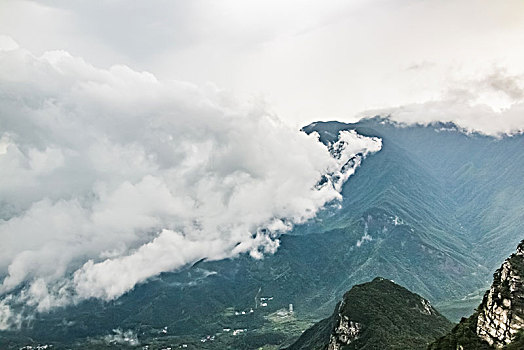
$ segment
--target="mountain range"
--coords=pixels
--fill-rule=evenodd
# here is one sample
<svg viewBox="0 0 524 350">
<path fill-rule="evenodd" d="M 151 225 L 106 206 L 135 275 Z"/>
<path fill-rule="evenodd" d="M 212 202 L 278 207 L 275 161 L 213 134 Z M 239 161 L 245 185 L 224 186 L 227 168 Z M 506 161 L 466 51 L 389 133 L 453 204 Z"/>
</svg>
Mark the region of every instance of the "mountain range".
<svg viewBox="0 0 524 350">
<path fill-rule="evenodd" d="M 415 293 L 420 300 L 428 300 L 448 319 L 455 321 L 472 313 L 490 284 L 491 274 L 514 249 L 524 233 L 524 135 L 495 138 L 465 131 L 451 123 L 436 123 L 428 125 L 400 125 L 380 116 L 355 123 L 317 122 L 302 128 L 305 133 L 318 132 L 320 142 L 327 144 L 337 139 L 341 130 L 353 130 L 365 136 L 381 137 L 383 144 L 381 151 L 366 158 L 342 189 L 343 201 L 329 206 L 314 219 L 283 235 L 277 252 L 257 261 L 246 255 L 219 261 L 202 261 L 175 272 L 163 274 L 138 286 L 115 301 L 88 300 L 79 304 L 34 315 L 29 324 L 20 330 L 0 332 L 0 347 L 15 348 L 28 344 L 52 344 L 56 347 L 92 348 L 147 345 L 153 348 L 168 346 L 183 346 L 202 349 L 253 348 L 276 349 L 292 345 L 303 331 L 321 319 L 333 317 L 333 310 L 346 291 L 377 276 L 384 278 L 371 283 L 387 283 L 391 280 Z M 430 333 L 434 339 L 452 326 L 442 319 L 441 333 Z"/>
<path fill-rule="evenodd" d="M 344 296 L 331 316 L 317 323 L 302 334 L 287 350 L 331 350 L 374 349 L 391 350 L 396 349 L 461 350 L 524 349 L 524 239 L 517 247 L 516 252 L 506 259 L 495 273 L 492 285 L 485 293 L 481 303 L 470 317 L 464 318 L 450 330 L 452 324 L 435 309 L 431 305 L 429 301 L 386 279 L 377 277 L 373 281 L 354 286 Z"/>
</svg>

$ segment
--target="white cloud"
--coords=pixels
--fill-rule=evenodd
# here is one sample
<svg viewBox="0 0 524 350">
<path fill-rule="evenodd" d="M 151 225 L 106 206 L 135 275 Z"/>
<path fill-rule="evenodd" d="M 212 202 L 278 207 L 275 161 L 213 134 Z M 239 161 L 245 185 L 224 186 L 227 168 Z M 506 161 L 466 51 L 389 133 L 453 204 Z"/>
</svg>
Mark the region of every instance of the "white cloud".
<svg viewBox="0 0 524 350">
<path fill-rule="evenodd" d="M 334 158 L 314 135 L 307 135 L 287 126 L 258 103 L 242 104 L 212 85 L 199 87 L 183 82 L 157 79 L 154 75 L 121 66 L 100 69 L 63 51 L 47 52 L 39 57 L 12 45 L 9 50 L 0 51 L 0 166 L 2 177 L 0 185 L 0 274 L 4 277 L 0 287 L 1 296 L 0 321 L 3 325 L 13 319 L 10 306 L 25 305 L 41 311 L 87 298 L 114 299 L 151 277 L 165 271 L 175 270 L 201 259 L 219 259 L 247 252 L 257 259 L 278 249 L 278 234 L 312 217 L 328 202 L 339 199 L 341 186 L 366 154 L 380 150 L 381 140 L 363 137 L 353 132 L 342 133 L 340 142 L 332 147 L 340 150 Z M 324 176 L 328 181 L 321 186 L 317 183 Z"/>
<path fill-rule="evenodd" d="M 369 242 L 373 241 L 373 239 L 371 235 L 369 235 L 368 230 L 368 224 L 369 223 L 365 222 L 364 232 L 362 237 L 356 242 L 356 247 L 360 247 L 361 245 L 367 241 Z"/>
<path fill-rule="evenodd" d="M 15 50 L 19 48 L 19 47 L 15 40 L 13 40 L 10 36 L 4 35 L 0 35 L 0 50 L 2 51 L 6 51 Z"/>
<path fill-rule="evenodd" d="M 440 98 L 424 102 L 363 112 L 362 115 L 389 115 L 391 120 L 406 124 L 427 124 L 437 122 L 453 122 L 468 132 L 478 132 L 488 135 L 495 136 L 510 135 L 524 132 L 524 75 L 511 75 L 505 69 L 495 68 L 478 77 L 464 77 L 459 81 L 451 82 L 449 88 L 444 90 Z"/>
<path fill-rule="evenodd" d="M 58 0 L 23 1 L 5 0 L 0 3 L 0 32 L 10 35 L 25 47 L 40 54 L 49 49 L 64 49 L 104 68 L 117 61 L 152 72 L 157 76 L 186 80 L 200 84 L 210 80 L 222 87 L 250 95 L 263 95 L 279 115 L 302 126 L 319 119 L 354 121 L 354 116 L 363 110 L 418 103 L 438 98 L 454 75 L 483 74 L 495 64 L 504 67 L 512 74 L 524 74 L 524 49 L 521 43 L 524 36 L 524 3 L 520 0 L 507 0 L 502 3 L 489 0 L 337 0 L 333 1 L 311 0 L 249 0 L 135 1 L 131 3 L 120 0 L 93 2 Z"/>
<path fill-rule="evenodd" d="M 9 304 L 13 298 L 11 295 L 0 300 L 0 331 L 10 329 L 17 328 L 21 326 L 22 318 L 21 314 L 14 313 Z"/>
<path fill-rule="evenodd" d="M 370 235 L 366 233 L 357 241 L 356 246 L 359 247 L 365 242 L 367 241 L 371 241 L 374 239 Z"/>
</svg>

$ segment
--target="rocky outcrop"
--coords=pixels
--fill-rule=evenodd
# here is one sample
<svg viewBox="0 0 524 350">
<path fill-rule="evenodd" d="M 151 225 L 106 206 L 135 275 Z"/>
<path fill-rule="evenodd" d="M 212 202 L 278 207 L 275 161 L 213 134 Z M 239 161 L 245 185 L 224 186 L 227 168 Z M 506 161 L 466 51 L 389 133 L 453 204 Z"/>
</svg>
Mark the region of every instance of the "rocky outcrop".
<svg viewBox="0 0 524 350">
<path fill-rule="evenodd" d="M 496 271 L 494 275 L 494 280 L 490 289 L 485 295 L 482 303 L 479 308 L 476 331 L 477 335 L 494 347 L 499 348 L 511 343 L 514 339 L 516 335 L 524 326 L 524 296 L 523 273 L 522 268 L 524 264 L 524 241 L 519 244 L 516 252 L 502 264 L 501 268 Z"/>
<path fill-rule="evenodd" d="M 524 349 L 524 241 L 521 241 L 515 253 L 505 260 L 501 266 L 494 274 L 493 282 L 490 288 L 485 294 L 481 303 L 474 314 L 467 318 L 463 318 L 458 325 L 454 327 L 452 331 L 429 346 L 428 350 L 447 350 L 451 349 L 466 350 L 513 349 Z"/>
<path fill-rule="evenodd" d="M 349 317 L 340 313 L 344 307 L 344 303 L 342 303 L 339 308 L 338 319 L 338 323 L 331 334 L 327 350 L 340 350 L 344 346 L 348 345 L 352 342 L 357 339 L 359 335 L 362 328 L 362 325 L 349 319 Z"/>
</svg>

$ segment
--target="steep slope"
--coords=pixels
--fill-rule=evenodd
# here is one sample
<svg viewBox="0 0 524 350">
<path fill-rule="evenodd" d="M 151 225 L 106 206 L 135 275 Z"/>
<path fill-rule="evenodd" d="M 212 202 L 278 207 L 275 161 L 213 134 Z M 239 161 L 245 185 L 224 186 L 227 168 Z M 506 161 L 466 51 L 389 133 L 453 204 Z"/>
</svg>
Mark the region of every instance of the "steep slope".
<svg viewBox="0 0 524 350">
<path fill-rule="evenodd" d="M 324 213 L 310 231 L 329 231 L 334 228 L 355 232 L 355 242 L 349 253 L 351 262 L 346 265 L 357 267 L 350 271 L 344 283 L 337 288 L 336 292 L 341 293 L 354 283 L 360 283 L 375 275 L 381 275 L 396 281 L 434 301 L 463 296 L 488 284 L 489 271 L 484 265 L 484 259 L 474 253 L 475 245 L 457 216 L 457 203 L 449 193 L 449 186 L 429 170 L 426 163 L 406 149 L 399 146 L 398 141 L 405 143 L 401 136 L 396 136 L 392 130 L 400 129 L 386 124 L 363 122 L 355 124 L 346 124 L 334 122 L 318 123 L 303 129 L 307 132 L 318 132 L 322 142 L 331 142 L 340 130 L 355 129 L 360 133 L 383 137 L 383 150 L 365 161 L 348 184 L 344 187 L 342 209 L 335 214 L 328 212 Z M 427 133 L 426 128 L 413 128 L 410 133 Z M 422 271 L 433 271 L 429 275 Z"/>
<path fill-rule="evenodd" d="M 451 298 L 437 303 L 445 314 L 455 320 L 472 311 L 481 298 L 481 292 L 490 284 L 490 271 L 496 269 L 522 237 L 521 233 L 524 228 L 524 151 L 524 134 L 509 137 L 495 138 L 473 133 L 465 133 L 452 123 L 436 123 L 424 126 L 420 125 L 408 126 L 395 123 L 386 118 L 376 117 L 362 120 L 357 123 L 323 122 L 314 123 L 304 128 L 306 132 L 318 132 L 324 142 L 331 141 L 340 130 L 357 130 L 360 134 L 377 136 L 383 139 L 383 153 L 377 155 L 377 160 L 395 146 L 403 151 L 401 156 L 397 158 L 400 165 L 408 158 L 428 177 L 420 191 L 401 188 L 403 183 L 417 184 L 408 177 L 398 176 L 387 190 L 383 186 L 387 181 L 373 182 L 374 178 L 382 174 L 377 166 L 364 177 L 357 176 L 367 171 L 365 166 L 346 188 L 353 192 L 345 194 L 344 213 L 358 212 L 359 204 L 373 199 L 366 195 L 374 193 L 380 194 L 379 206 L 389 203 L 397 204 L 397 210 L 406 211 L 416 219 L 415 224 L 423 224 L 418 235 L 431 235 L 426 243 L 438 247 L 436 251 L 454 252 L 470 263 L 477 264 L 477 270 L 469 273 L 464 270 L 464 275 L 467 284 L 457 288 L 457 283 L 442 283 L 445 289 L 459 291 L 469 290 L 456 299 Z M 440 298 L 429 294 L 418 286 L 402 280 L 406 286 L 436 301 Z M 476 290 L 471 285 L 472 280 L 483 281 L 483 287 Z M 405 173 L 416 174 L 416 180 L 422 177 L 408 166 Z M 389 188 L 400 189 L 400 196 Z M 441 239 L 448 248 L 436 243 Z M 431 203 L 425 207 L 421 206 L 420 202 Z M 371 191 L 361 191 L 366 185 Z M 402 193 L 406 193 L 407 201 L 403 200 Z M 434 187 L 426 187 L 432 180 Z M 426 200 L 414 202 L 418 197 Z M 456 246 L 448 249 L 451 242 Z M 465 297 L 470 303 L 463 303 Z M 386 174 L 385 180 L 392 179 Z M 350 205 L 353 197 L 355 205 Z M 370 208 L 366 205 L 360 208 Z"/>
<path fill-rule="evenodd" d="M 333 221 L 339 220 L 341 227 L 355 227 L 361 230 L 360 245 L 351 250 L 354 259 L 360 255 L 361 260 L 353 266 L 359 266 L 348 275 L 348 279 L 363 281 L 374 275 L 380 275 L 393 279 L 433 300 L 441 300 L 482 286 L 481 276 L 487 272 L 476 255 L 471 254 L 472 245 L 464 239 L 464 232 L 455 217 L 454 204 L 448 200 L 443 186 L 415 161 L 411 159 L 407 152 L 394 144 L 385 140 L 384 150 L 368 161 L 359 171 L 345 189 L 342 213 Z M 429 276 L 424 274 L 424 270 L 431 270 L 434 274 Z"/>
<path fill-rule="evenodd" d="M 381 151 L 367 158 L 343 189 L 343 201 L 326 209 L 314 220 L 299 226 L 281 238 L 281 245 L 276 253 L 258 261 L 246 256 L 214 262 L 203 261 L 180 271 L 163 274 L 137 287 L 116 301 L 108 303 L 91 300 L 67 308 L 34 315 L 29 326 L 7 336 L 67 341 L 105 335 L 118 328 L 135 330 L 142 340 L 157 337 L 165 326 L 171 333 L 195 340 L 200 347 L 200 337 L 236 326 L 249 331 L 235 339 L 231 346 L 239 348 L 248 344 L 282 344 L 292 340 L 311 323 L 330 315 L 340 296 L 354 285 L 368 281 L 376 275 L 391 279 L 430 300 L 433 304 L 458 300 L 454 305 L 462 305 L 462 298 L 472 292 L 486 289 L 490 282 L 490 274 L 512 250 L 524 229 L 524 185 L 521 179 L 524 172 L 523 136 L 498 140 L 478 135 L 466 135 L 447 125 L 400 127 L 382 119 L 368 119 L 354 124 L 332 122 L 318 123 L 304 128 L 307 132 L 318 131 L 323 142 L 336 139 L 339 129 L 356 129 L 360 134 L 382 137 L 384 146 Z M 270 320 L 271 314 L 291 304 L 295 306 L 294 320 L 299 322 L 297 328 L 283 327 Z M 267 306 L 244 320 L 231 314 L 231 310 L 254 308 L 256 295 L 275 297 Z M 461 306 L 457 319 L 472 312 L 482 297 L 473 302 L 470 309 Z M 257 334 L 255 330 L 267 329 L 267 333 Z"/>
<path fill-rule="evenodd" d="M 464 318 L 449 334 L 443 337 L 430 346 L 430 350 L 451 349 L 461 349 L 465 350 L 498 348 L 513 349 L 524 349 L 524 241 L 522 241 L 517 248 L 516 252 L 509 257 L 495 273 L 491 288 L 486 292 L 483 299 L 476 312 L 468 318 Z"/>
<path fill-rule="evenodd" d="M 346 349 L 424 349 L 428 343 L 451 328 L 452 324 L 436 311 L 427 300 L 388 280 L 381 278 L 376 278 L 371 282 L 357 285 L 345 294 L 343 300 L 336 308 L 332 316 L 321 321 L 304 333 L 288 350 L 323 349 L 333 350 Z"/>
<path fill-rule="evenodd" d="M 512 252 L 514 247 L 521 239 L 520 233 L 524 227 L 524 184 L 522 180 L 524 173 L 524 135 L 515 135 L 511 137 L 495 138 L 473 133 L 464 133 L 453 123 L 436 123 L 425 126 L 407 126 L 397 124 L 386 118 L 376 117 L 361 120 L 357 123 L 319 122 L 303 127 L 306 132 L 318 132 L 324 142 L 330 141 L 341 130 L 356 130 L 361 134 L 381 137 L 384 141 L 384 151 L 391 141 L 404 150 L 406 154 L 438 182 L 443 192 L 438 197 L 439 201 L 444 201 L 451 205 L 455 223 L 460 224 L 455 228 L 461 231 L 463 238 L 473 245 L 473 253 L 483 256 L 482 261 L 490 272 L 499 266 L 502 260 Z M 445 213 L 437 208 L 436 215 L 440 216 Z"/>
</svg>

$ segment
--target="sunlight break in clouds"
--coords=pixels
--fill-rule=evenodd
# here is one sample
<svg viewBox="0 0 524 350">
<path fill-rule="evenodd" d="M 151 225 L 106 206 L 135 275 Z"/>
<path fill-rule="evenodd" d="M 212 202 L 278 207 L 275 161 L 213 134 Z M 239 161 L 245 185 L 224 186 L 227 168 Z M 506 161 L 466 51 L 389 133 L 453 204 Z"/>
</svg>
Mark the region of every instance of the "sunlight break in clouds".
<svg viewBox="0 0 524 350">
<path fill-rule="evenodd" d="M 0 53 L 0 165 L 2 180 L 0 184 L 0 272 L 3 279 L 0 288 L 0 324 L 3 329 L 18 319 L 11 307 L 26 305 L 41 311 L 93 297 L 108 300 L 117 298 L 141 282 L 164 271 L 172 271 L 201 259 L 220 259 L 246 253 L 257 259 L 278 249 L 278 235 L 311 218 L 328 202 L 339 199 L 342 184 L 368 153 L 380 151 L 382 141 L 347 132 L 342 133 L 334 157 L 315 135 L 308 135 L 288 127 L 258 104 L 240 105 L 213 86 L 198 87 L 184 82 L 159 80 L 151 74 L 116 65 L 104 71 L 63 51 L 47 52 L 38 58 L 7 39 Z"/>
</svg>

